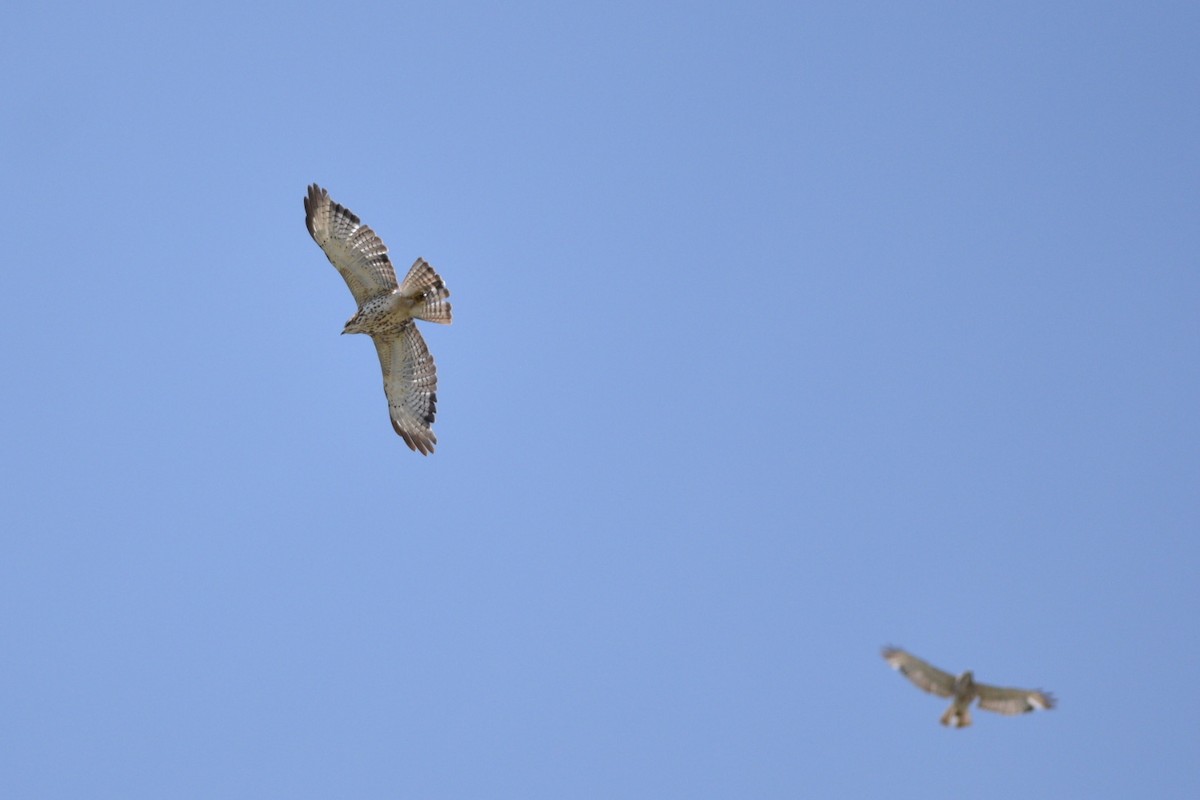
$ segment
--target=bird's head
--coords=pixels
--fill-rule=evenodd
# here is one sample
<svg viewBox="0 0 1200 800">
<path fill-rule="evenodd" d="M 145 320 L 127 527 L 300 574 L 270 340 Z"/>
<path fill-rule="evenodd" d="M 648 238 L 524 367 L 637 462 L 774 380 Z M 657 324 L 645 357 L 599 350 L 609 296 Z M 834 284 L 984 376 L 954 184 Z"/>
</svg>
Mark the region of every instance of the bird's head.
<svg viewBox="0 0 1200 800">
<path fill-rule="evenodd" d="M 347 334 L 366 333 L 366 332 L 362 327 L 362 313 L 357 313 L 347 321 L 342 332 L 343 335 Z"/>
</svg>

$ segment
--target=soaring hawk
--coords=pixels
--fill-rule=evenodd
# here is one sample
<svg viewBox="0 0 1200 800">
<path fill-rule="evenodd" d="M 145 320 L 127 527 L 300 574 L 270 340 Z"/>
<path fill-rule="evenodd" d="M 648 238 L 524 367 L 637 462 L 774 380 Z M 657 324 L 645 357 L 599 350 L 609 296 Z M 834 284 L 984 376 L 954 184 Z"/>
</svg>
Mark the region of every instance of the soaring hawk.
<svg viewBox="0 0 1200 800">
<path fill-rule="evenodd" d="M 980 708 L 1008 715 L 1030 712 L 1036 709 L 1052 709 L 1055 705 L 1055 699 L 1051 694 L 1037 690 L 1002 688 L 975 682 L 972 671 L 967 671 L 956 677 L 933 666 L 900 649 L 885 647 L 882 652 L 883 656 L 892 667 L 898 670 L 918 687 L 937 696 L 953 698 L 952 704 L 941 717 L 941 724 L 962 728 L 972 724 L 969 709 L 973 701 L 978 699 Z"/>
<path fill-rule="evenodd" d="M 414 321 L 418 319 L 445 324 L 451 323 L 451 305 L 445 300 L 450 294 L 441 278 L 425 260 L 418 257 L 399 286 L 385 246 L 377 235 L 345 207 L 333 201 L 326 190 L 314 184 L 309 187 L 304 203 L 307 229 L 346 282 L 359 308 L 345 325 L 343 333 L 365 333 L 372 337 L 380 359 L 392 426 L 410 448 L 424 455 L 432 453 L 437 440 L 431 428 L 435 417 L 437 381 L 434 361 Z"/>
</svg>

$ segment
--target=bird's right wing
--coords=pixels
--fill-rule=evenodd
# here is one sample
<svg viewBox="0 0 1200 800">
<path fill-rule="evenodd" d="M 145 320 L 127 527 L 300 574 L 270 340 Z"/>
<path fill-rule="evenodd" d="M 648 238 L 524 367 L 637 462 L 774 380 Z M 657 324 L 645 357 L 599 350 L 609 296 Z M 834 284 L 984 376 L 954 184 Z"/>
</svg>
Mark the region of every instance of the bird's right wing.
<svg viewBox="0 0 1200 800">
<path fill-rule="evenodd" d="M 373 335 L 381 365 L 391 421 L 394 429 L 411 449 L 425 455 L 433 452 L 437 440 L 431 428 L 435 417 L 437 380 L 435 364 L 422 336 L 410 319 L 397 334 Z"/>
<path fill-rule="evenodd" d="M 943 697 L 952 697 L 954 693 L 955 677 L 900 649 L 886 646 L 881 654 L 893 668 L 898 670 L 913 683 L 924 691 Z"/>
</svg>

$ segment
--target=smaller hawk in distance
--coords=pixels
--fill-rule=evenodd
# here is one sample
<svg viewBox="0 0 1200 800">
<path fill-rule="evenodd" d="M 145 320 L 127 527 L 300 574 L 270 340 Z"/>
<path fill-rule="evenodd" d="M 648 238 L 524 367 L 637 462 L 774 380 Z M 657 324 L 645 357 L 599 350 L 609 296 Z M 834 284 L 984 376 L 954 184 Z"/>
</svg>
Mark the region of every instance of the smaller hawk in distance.
<svg viewBox="0 0 1200 800">
<path fill-rule="evenodd" d="M 345 207 L 333 201 L 326 190 L 314 184 L 309 187 L 304 203 L 307 229 L 346 282 L 359 308 L 345 325 L 343 333 L 365 333 L 372 337 L 380 360 L 393 428 L 411 449 L 425 455 L 432 453 L 437 440 L 431 427 L 435 417 L 437 380 L 434 361 L 414 320 L 451 324 L 451 305 L 445 300 L 450 294 L 440 276 L 421 258 L 417 258 L 403 281 L 399 285 L 385 245 L 376 234 Z"/>
<path fill-rule="evenodd" d="M 1051 694 L 1037 690 L 1003 688 L 975 682 L 972 671 L 967 671 L 956 677 L 933 666 L 900 649 L 886 646 L 881 653 L 886 661 L 917 686 L 925 691 L 941 697 L 953 698 L 952 704 L 941 717 L 941 724 L 962 728 L 971 724 L 970 705 L 978 698 L 980 708 L 1008 715 L 1024 713 L 1039 709 L 1052 709 L 1056 701 Z"/>
</svg>

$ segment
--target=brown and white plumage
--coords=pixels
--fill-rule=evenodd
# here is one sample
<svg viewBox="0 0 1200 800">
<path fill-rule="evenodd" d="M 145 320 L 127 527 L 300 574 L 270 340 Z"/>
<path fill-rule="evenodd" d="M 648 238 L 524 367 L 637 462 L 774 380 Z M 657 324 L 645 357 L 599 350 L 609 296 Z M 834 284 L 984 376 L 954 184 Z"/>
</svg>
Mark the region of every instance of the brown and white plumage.
<svg viewBox="0 0 1200 800">
<path fill-rule="evenodd" d="M 414 321 L 418 319 L 445 324 L 451 323 L 451 308 L 444 282 L 427 262 L 418 257 L 402 283 L 398 283 L 384 243 L 348 209 L 332 200 L 326 190 L 314 184 L 309 187 L 304 203 L 308 231 L 343 277 L 359 307 L 347 323 L 342 333 L 367 333 L 374 340 L 380 360 L 392 426 L 410 448 L 423 454 L 432 453 L 437 440 L 431 428 L 435 416 L 437 380 L 434 361 Z"/>
<path fill-rule="evenodd" d="M 941 724 L 965 727 L 971 724 L 970 706 L 978 698 L 980 708 L 1008 715 L 1023 713 L 1039 709 L 1052 709 L 1056 701 L 1051 694 L 1037 690 L 998 687 L 976 682 L 971 671 L 967 671 L 956 677 L 898 648 L 884 647 L 882 654 L 886 661 L 922 690 L 941 697 L 953 698 L 952 704 L 942 716 Z"/>
</svg>

